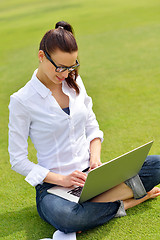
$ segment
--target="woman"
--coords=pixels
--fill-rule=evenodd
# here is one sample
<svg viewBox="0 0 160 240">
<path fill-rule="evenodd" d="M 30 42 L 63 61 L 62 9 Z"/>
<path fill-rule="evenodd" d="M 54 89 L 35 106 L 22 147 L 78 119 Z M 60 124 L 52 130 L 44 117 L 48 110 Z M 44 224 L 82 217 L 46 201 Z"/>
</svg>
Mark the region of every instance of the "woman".
<svg viewBox="0 0 160 240">
<path fill-rule="evenodd" d="M 92 100 L 87 94 L 82 81 L 78 73 L 78 47 L 71 26 L 65 22 L 58 22 L 54 29 L 47 32 L 41 40 L 38 56 L 39 60 L 39 67 L 34 73 L 31 80 L 21 89 L 16 93 L 11 96 L 9 108 L 10 112 L 9 131 L 9 146 L 10 160 L 12 169 L 27 177 L 24 179 L 33 186 L 36 186 L 36 199 L 38 212 L 41 218 L 63 232 L 68 233 L 82 231 L 92 228 L 105 223 L 115 217 L 127 215 L 125 210 L 134 206 L 148 199 L 156 197 L 160 195 L 160 189 L 156 185 L 160 183 L 160 156 L 148 156 L 141 170 L 137 176 L 94 198 L 89 201 L 79 204 L 68 201 L 52 194 L 47 193 L 47 189 L 55 185 L 60 185 L 65 187 L 69 187 L 73 185 L 83 186 L 86 179 L 86 173 L 81 171 L 87 168 L 92 169 L 101 165 L 100 155 L 103 138 L 103 134 L 100 130 L 94 114 L 92 110 Z M 29 135 L 37 151 L 38 164 L 31 162 L 27 156 L 27 140 Z"/>
</svg>

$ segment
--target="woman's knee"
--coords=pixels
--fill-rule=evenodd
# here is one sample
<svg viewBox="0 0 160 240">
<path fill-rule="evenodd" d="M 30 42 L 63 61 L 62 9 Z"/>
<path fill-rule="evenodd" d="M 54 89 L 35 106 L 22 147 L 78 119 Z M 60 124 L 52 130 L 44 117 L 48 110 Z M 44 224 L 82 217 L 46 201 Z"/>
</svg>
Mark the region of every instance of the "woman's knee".
<svg viewBox="0 0 160 240">
<path fill-rule="evenodd" d="M 151 155 L 147 157 L 146 160 L 143 165 L 139 173 L 139 175 L 145 187 L 146 191 L 150 191 L 152 188 L 160 183 L 160 155 Z"/>
<path fill-rule="evenodd" d="M 159 178 L 160 176 L 160 155 L 151 155 L 147 157 L 145 163 L 144 163 L 147 171 L 153 175 L 155 176 L 153 177 Z"/>
<path fill-rule="evenodd" d="M 74 203 L 60 198 L 59 201 L 54 199 L 54 201 L 52 200 L 52 196 L 48 196 L 50 195 L 43 197 L 40 208 L 41 208 L 41 217 L 51 224 L 52 225 L 57 229 L 65 233 L 75 232 L 81 230 L 81 225 L 84 223 L 83 218 L 82 220 L 79 214 L 78 215 L 79 204 Z"/>
<path fill-rule="evenodd" d="M 57 221 L 58 229 L 63 232 L 67 233 L 76 232 L 82 230 L 84 230 L 86 225 L 87 217 L 88 216 L 84 217 L 83 213 L 83 209 L 82 211 L 80 210 L 81 206 L 79 204 L 73 203 L 73 205 L 71 205 L 65 206 L 62 212 L 62 217 L 63 221 Z"/>
<path fill-rule="evenodd" d="M 146 159 L 146 161 L 150 162 L 152 164 L 158 164 L 156 165 L 160 166 L 160 155 L 148 155 Z"/>
</svg>

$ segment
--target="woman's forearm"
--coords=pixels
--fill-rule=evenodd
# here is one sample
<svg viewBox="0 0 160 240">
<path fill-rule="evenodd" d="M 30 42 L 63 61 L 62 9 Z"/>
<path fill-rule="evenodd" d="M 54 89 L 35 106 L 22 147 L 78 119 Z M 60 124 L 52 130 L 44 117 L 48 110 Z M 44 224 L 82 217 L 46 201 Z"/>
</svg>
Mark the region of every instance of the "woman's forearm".
<svg viewBox="0 0 160 240">
<path fill-rule="evenodd" d="M 62 175 L 51 172 L 49 172 L 43 181 L 49 183 L 58 185 L 63 186 L 63 182 L 64 176 Z"/>
<path fill-rule="evenodd" d="M 65 176 L 65 175 L 58 174 L 51 172 L 49 172 L 44 180 L 44 182 L 45 182 L 49 183 L 54 184 L 65 187 L 70 187 L 74 185 L 83 187 L 86 179 L 87 177 L 86 173 L 81 172 L 81 171 L 76 170 L 70 174 Z"/>
<path fill-rule="evenodd" d="M 92 140 L 90 144 L 90 169 L 92 169 L 96 167 L 101 165 L 100 154 L 101 156 L 101 142 L 100 138 L 96 138 Z"/>
<path fill-rule="evenodd" d="M 67 176 L 62 175 L 51 172 L 49 172 L 43 181 L 49 183 L 58 185 L 68 187 L 66 186 L 72 185 L 72 183 L 80 185 L 80 186 L 84 184 L 86 176 L 84 173 L 78 171 L 74 171 L 74 172 Z M 100 138 L 96 138 L 92 140 L 90 144 L 90 169 L 92 169 L 96 167 L 101 165 L 100 154 L 101 156 L 101 142 Z"/>
</svg>

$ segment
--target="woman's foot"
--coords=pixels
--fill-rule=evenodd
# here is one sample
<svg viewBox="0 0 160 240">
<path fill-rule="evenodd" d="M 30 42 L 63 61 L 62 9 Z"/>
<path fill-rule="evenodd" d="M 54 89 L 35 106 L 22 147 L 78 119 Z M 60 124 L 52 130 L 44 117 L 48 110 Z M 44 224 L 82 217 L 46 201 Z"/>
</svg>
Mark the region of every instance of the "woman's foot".
<svg viewBox="0 0 160 240">
<path fill-rule="evenodd" d="M 151 191 L 147 192 L 147 195 L 146 196 L 142 198 L 137 200 L 133 198 L 126 200 L 123 201 L 125 210 L 126 210 L 135 206 L 149 199 L 152 199 L 157 197 L 160 196 L 160 188 L 158 187 L 154 187 Z"/>
<path fill-rule="evenodd" d="M 149 197 L 149 199 L 155 198 L 159 196 L 160 196 L 160 188 L 158 187 L 154 187 L 152 190 L 147 193 L 147 194 Z"/>
</svg>

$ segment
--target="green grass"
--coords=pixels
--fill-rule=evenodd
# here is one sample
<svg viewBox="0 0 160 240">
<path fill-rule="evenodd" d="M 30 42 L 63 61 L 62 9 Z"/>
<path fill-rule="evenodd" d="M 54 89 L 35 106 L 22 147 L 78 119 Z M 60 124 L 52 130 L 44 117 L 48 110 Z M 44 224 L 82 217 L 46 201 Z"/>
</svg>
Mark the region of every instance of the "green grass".
<svg viewBox="0 0 160 240">
<path fill-rule="evenodd" d="M 35 190 L 24 181 L 24 177 L 10 170 L 9 158 L 7 150 L 8 112 L 9 96 L 25 84 L 30 78 L 38 63 L 37 55 L 39 43 L 44 33 L 49 29 L 54 27 L 54 23 L 62 19 L 73 24 L 79 46 L 79 54 L 81 65 L 80 72 L 89 95 L 93 98 L 95 112 L 101 128 L 104 132 L 105 138 L 102 147 L 102 161 L 106 161 L 153 139 L 155 141 L 150 154 L 160 154 L 160 140 L 159 136 L 160 128 L 160 100 L 159 96 L 160 86 L 160 46 L 159 42 L 160 36 L 160 0 L 133 0 L 81 0 L 77 1 L 71 0 L 66 1 L 36 0 L 0 0 L 0 51 L 1 55 L 0 62 L 0 150 L 1 161 L 0 168 L 0 177 L 1 181 L 0 194 L 1 199 L 0 208 L 0 239 L 7 240 L 13 239 L 18 240 L 37 240 L 44 237 L 51 237 L 53 232 L 54 228 L 41 220 L 37 213 L 35 203 Z M 153 240 L 160 239 L 160 199 L 154 199 L 127 211 L 128 215 L 124 218 L 115 219 L 102 226 L 78 235 L 78 239 L 108 240 L 127 239 Z M 29 159 L 36 161 L 36 153 L 31 142 L 29 140 Z"/>
</svg>

